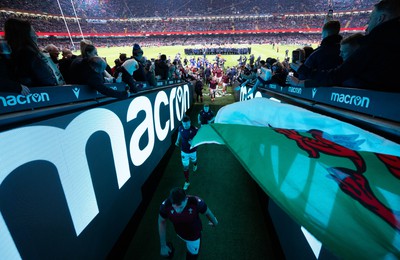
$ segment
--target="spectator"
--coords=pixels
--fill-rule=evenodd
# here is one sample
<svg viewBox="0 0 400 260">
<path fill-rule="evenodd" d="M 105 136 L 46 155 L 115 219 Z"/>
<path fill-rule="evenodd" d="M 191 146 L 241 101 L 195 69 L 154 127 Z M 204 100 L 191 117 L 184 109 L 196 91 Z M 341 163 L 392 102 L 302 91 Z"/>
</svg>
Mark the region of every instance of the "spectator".
<svg viewBox="0 0 400 260">
<path fill-rule="evenodd" d="M 166 62 L 166 60 L 167 58 L 165 54 L 161 54 L 159 59 L 155 61 L 155 73 L 156 77 L 160 80 L 167 80 L 168 78 L 169 68 Z"/>
<path fill-rule="evenodd" d="M 267 63 L 262 61 L 260 61 L 261 65 L 262 65 L 260 69 L 258 74 L 259 74 L 255 83 L 249 92 L 245 95 L 245 99 L 247 99 L 249 95 L 250 95 L 256 90 L 258 86 L 262 85 L 270 80 L 272 76 L 272 71 L 268 68 L 267 67 Z M 241 85 L 246 85 L 248 81 L 243 84 Z"/>
<path fill-rule="evenodd" d="M 155 66 L 152 62 L 151 60 L 147 60 L 145 66 L 144 66 L 146 78 L 146 80 L 149 84 L 152 88 L 153 87 L 157 86 L 157 81 L 155 75 Z"/>
<path fill-rule="evenodd" d="M 308 79 L 309 75 L 312 70 L 326 70 L 335 68 L 342 63 L 342 59 L 340 56 L 340 42 L 343 37 L 339 35 L 340 29 L 340 23 L 337 21 L 329 21 L 323 26 L 322 33 L 322 41 L 319 47 L 307 58 L 302 66 L 301 65 L 297 71 L 300 79 Z"/>
<path fill-rule="evenodd" d="M 28 95 L 30 92 L 29 88 L 23 85 L 16 81 L 13 75 L 10 64 L 10 58 L 11 50 L 10 50 L 8 45 L 5 41 L 1 40 L 0 43 L 0 92 L 12 92 L 19 93 L 23 95 Z"/>
<path fill-rule="evenodd" d="M 84 80 L 81 84 L 85 84 L 99 92 L 104 95 L 121 99 L 129 98 L 130 94 L 129 90 L 122 91 L 118 91 L 108 87 L 105 85 L 104 72 L 106 68 L 106 64 L 105 60 L 97 56 L 94 56 L 87 59 L 87 61 L 82 64 L 83 75 L 85 75 Z"/>
<path fill-rule="evenodd" d="M 127 55 L 125 53 L 121 53 L 119 56 L 119 58 L 114 61 L 115 65 L 111 70 L 112 70 L 112 73 L 111 73 L 115 78 L 116 74 L 115 73 L 119 70 L 120 66 L 127 60 Z"/>
<path fill-rule="evenodd" d="M 89 42 L 85 41 L 81 41 L 81 55 L 75 58 L 71 63 L 70 70 L 69 74 L 70 74 L 71 83 L 74 84 L 84 84 L 82 83 L 86 81 L 86 76 L 84 73 L 84 67 L 86 67 L 88 62 L 88 59 L 92 57 L 98 56 L 97 50 L 94 45 L 88 44 L 87 43 Z"/>
<path fill-rule="evenodd" d="M 11 58 L 16 78 L 21 84 L 32 87 L 39 86 L 53 86 L 66 84 L 57 66 L 51 61 L 50 57 L 41 52 L 37 44 L 37 37 L 35 32 L 31 25 L 28 21 L 11 18 L 6 21 L 4 26 L 5 38 L 11 49 Z"/>
<path fill-rule="evenodd" d="M 304 61 L 301 62 L 304 62 L 314 51 L 313 47 L 309 46 L 305 46 L 303 47 L 304 53 Z"/>
<path fill-rule="evenodd" d="M 340 52 L 340 54 L 343 59 L 343 61 L 345 61 L 360 47 L 360 43 L 359 42 L 363 36 L 364 35 L 360 33 L 356 33 L 345 38 L 341 41 Z M 345 80 L 342 84 L 343 86 L 350 87 L 354 86 L 356 87 L 362 85 L 362 82 L 360 82 L 355 78 L 350 78 Z"/>
<path fill-rule="evenodd" d="M 59 49 L 53 44 L 49 44 L 45 46 L 44 51 L 48 53 L 49 54 L 51 59 L 54 63 L 58 65 L 59 61 L 58 57 L 60 53 Z"/>
<path fill-rule="evenodd" d="M 79 56 L 83 57 L 85 49 L 87 45 L 93 45 L 92 41 L 85 39 L 87 40 L 83 39 L 85 40 L 81 40 L 80 43 L 80 49 L 81 55 Z"/>
<path fill-rule="evenodd" d="M 139 67 L 139 66 L 138 62 L 134 59 L 128 59 L 124 61 L 124 62 L 117 71 L 118 75 L 121 75 L 122 79 L 122 81 L 128 85 L 130 90 L 132 93 L 136 93 L 138 91 L 137 84 L 132 75 Z"/>
<path fill-rule="evenodd" d="M 135 43 L 132 49 L 132 58 L 136 60 L 139 66 L 137 70 L 133 73 L 133 78 L 137 81 L 142 81 L 142 82 L 146 81 L 146 73 L 144 69 L 144 63 L 145 61 L 143 55 L 144 53 L 139 44 Z"/>
<path fill-rule="evenodd" d="M 360 33 L 356 33 L 345 38 L 341 41 L 340 50 L 340 54 L 342 58 L 344 61 L 348 59 L 360 46 L 360 40 L 363 36 L 364 35 Z"/>
<path fill-rule="evenodd" d="M 62 50 L 62 57 L 59 61 L 58 63 L 59 69 L 65 80 L 67 84 L 72 84 L 72 81 L 74 80 L 71 79 L 70 68 L 73 61 L 77 56 L 73 54 L 71 50 L 65 48 L 65 49 Z"/>
<path fill-rule="evenodd" d="M 396 76 L 398 72 L 397 65 L 400 58 L 400 53 L 398 49 L 400 38 L 399 30 L 400 26 L 400 1 L 396 0 L 383 0 L 374 5 L 366 32 L 366 36 L 359 40 L 360 46 L 357 50 L 346 59 L 344 63 L 335 69 L 324 71 L 313 71 L 312 76 L 313 81 L 304 81 L 304 87 L 329 86 L 342 85 L 347 79 L 357 79 L 359 85 L 354 87 L 383 91 L 396 92 L 400 92 L 398 85 L 398 80 Z M 288 77 L 288 82 L 292 85 L 298 85 L 300 81 L 296 78 Z"/>
<path fill-rule="evenodd" d="M 351 35 L 341 41 L 340 52 L 341 58 L 342 56 L 343 61 L 345 61 L 360 47 L 359 40 L 364 36 L 360 33 L 356 33 L 356 34 Z M 362 85 L 356 78 L 350 78 L 346 80 L 345 80 L 342 85 L 348 87 Z M 299 86 L 304 87 L 306 81 L 312 82 L 311 81 L 313 80 L 300 80 L 296 83 L 292 82 L 290 76 L 288 79 L 289 84 L 290 83 Z"/>
<path fill-rule="evenodd" d="M 179 69 L 177 67 L 177 62 L 175 61 L 173 61 L 171 65 L 169 67 L 169 79 L 180 79 L 181 77 L 181 75 Z"/>
</svg>

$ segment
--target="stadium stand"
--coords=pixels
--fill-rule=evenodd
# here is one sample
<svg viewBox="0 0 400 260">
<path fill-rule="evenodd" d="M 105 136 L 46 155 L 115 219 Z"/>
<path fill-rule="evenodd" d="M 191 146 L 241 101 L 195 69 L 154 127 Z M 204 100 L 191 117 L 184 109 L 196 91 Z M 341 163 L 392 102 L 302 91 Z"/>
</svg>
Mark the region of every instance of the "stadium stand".
<svg viewBox="0 0 400 260">
<path fill-rule="evenodd" d="M 71 85 L 32 88 L 29 95 L 0 92 L 0 136 L 18 143 L 21 128 L 31 128 L 46 136 L 46 148 L 60 146 L 84 140 L 85 144 L 79 147 L 88 162 L 84 163 L 87 177 L 86 181 L 92 185 L 86 190 L 92 197 L 88 204 L 92 203 L 86 214 L 79 215 L 79 207 L 74 207 L 79 196 L 72 202 L 71 198 L 80 192 L 71 192 L 70 179 L 49 180 L 48 183 L 66 190 L 66 194 L 61 193 L 49 200 L 64 211 L 71 210 L 71 219 L 53 218 L 49 211 L 43 219 L 50 223 L 49 227 L 63 225 L 69 230 L 55 231 L 56 243 L 44 255 L 48 257 L 64 253 L 64 257 L 93 259 L 105 258 L 142 201 L 140 192 L 155 169 L 155 161 L 159 162 L 171 146 L 173 132 L 177 127 L 180 117 L 193 103 L 193 91 L 191 83 L 182 79 L 158 81 L 156 88 L 147 88 L 146 82 L 139 83 L 144 88 L 132 98 L 122 101 L 103 96 L 87 86 Z M 212 5 L 205 5 L 198 1 L 164 1 L 162 6 L 153 1 L 69 0 L 49 1 L 4 0 L 0 2 L 0 26 L 10 17 L 29 19 L 38 34 L 40 47 L 52 43 L 61 49 L 73 47 L 69 41 L 69 32 L 78 42 L 83 34 L 88 39 L 95 40 L 97 46 L 131 46 L 133 39 L 142 46 L 173 45 L 214 45 L 269 43 L 300 44 L 320 42 L 320 31 L 326 11 L 326 1 L 305 0 L 300 4 L 296 1 L 267 0 L 261 8 L 252 0 L 212 1 Z M 293 87 L 283 88 L 272 84 L 258 90 L 264 96 L 268 96 L 349 122 L 396 142 L 400 139 L 400 115 L 396 105 L 400 94 L 335 87 L 314 89 L 304 89 Z M 142 125 L 154 111 L 140 113 L 140 111 L 153 108 L 163 115 L 156 115 L 159 121 L 144 130 L 156 132 L 157 140 L 150 134 L 143 139 L 162 149 L 141 162 L 137 155 L 148 152 L 142 143 L 122 148 L 126 153 L 112 153 L 128 163 L 128 148 L 130 167 L 142 174 L 134 180 L 123 186 L 130 176 L 119 175 L 117 180 L 108 176 L 90 176 L 91 167 L 96 167 L 94 161 L 102 161 L 110 172 L 118 174 L 124 166 L 113 164 L 106 153 L 120 145 L 137 133 Z M 37 250 L 24 233 L 14 232 L 18 222 L 13 219 L 14 210 L 20 205 L 12 203 L 17 191 L 23 193 L 29 182 L 29 178 L 15 192 L 12 185 L 0 194 L 7 198 L 5 216 L 0 215 L 0 228 L 11 231 L 2 236 L 7 243 L 7 256 L 14 257 L 40 258 L 42 251 L 49 245 L 43 244 Z M 344 33 L 364 30 L 374 1 L 369 0 L 335 2 L 335 16 L 342 24 Z M 54 163 L 56 167 L 44 165 L 45 158 L 30 158 L 26 160 L 39 161 L 17 170 L 24 174 L 37 167 L 45 172 L 57 172 L 58 168 L 69 173 L 74 166 L 64 158 Z M 85 129 L 78 129 L 74 123 L 81 118 L 90 119 L 91 113 L 104 116 L 102 124 L 88 124 L 89 130 L 95 132 L 94 137 L 85 136 Z M 23 145 L 34 144 L 41 148 L 41 143 L 27 135 L 23 135 Z M 106 84 L 116 90 L 125 90 L 125 83 Z M 240 89 L 240 101 L 247 92 L 248 85 Z M 47 237 L 35 233 L 33 238 L 45 242 Z M 118 133 L 108 127 L 109 120 L 116 124 Z M 95 245 L 91 242 L 105 234 L 106 238 Z M 35 222 L 27 224 L 30 230 L 35 230 Z M 107 186 L 110 182 L 116 185 L 115 190 Z M 68 244 L 68 252 L 64 252 L 63 243 Z M 111 221 L 116 224 L 116 228 L 106 225 Z M 102 134 L 95 131 L 109 133 L 110 139 Z M 97 151 L 104 157 L 97 159 Z M 76 237 L 80 238 L 82 243 L 76 243 Z M 30 215 L 39 214 L 33 210 Z M 103 214 L 96 218 L 99 211 Z M 44 154 L 52 158 L 53 154 Z M 8 229 L 6 223 L 12 223 Z M 70 235 L 66 239 L 64 233 Z"/>
</svg>

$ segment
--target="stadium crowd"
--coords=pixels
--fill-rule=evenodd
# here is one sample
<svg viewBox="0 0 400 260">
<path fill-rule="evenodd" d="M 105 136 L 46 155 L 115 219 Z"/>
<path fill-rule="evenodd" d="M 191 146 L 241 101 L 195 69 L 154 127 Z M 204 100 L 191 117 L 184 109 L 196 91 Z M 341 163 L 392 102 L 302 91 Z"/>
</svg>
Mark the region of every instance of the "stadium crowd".
<svg viewBox="0 0 400 260">
<path fill-rule="evenodd" d="M 295 0 L 280 1 L 278 0 L 269 0 L 263 1 L 262 7 L 258 1 L 244 0 L 232 0 L 206 1 L 190 1 L 186 0 L 164 1 L 150 1 L 146 0 L 128 1 L 94 0 L 62 0 L 56 1 L 48 0 L 38 1 L 16 0 L 4 0 L 0 2 L 0 9 L 7 9 L 29 11 L 33 11 L 43 14 L 60 14 L 59 2 L 65 16 L 75 16 L 75 10 L 78 17 L 107 18 L 127 18 L 150 17 L 163 17 L 161 18 L 176 17 L 213 16 L 218 16 L 252 14 L 258 15 L 267 14 L 302 13 L 319 12 L 327 12 L 327 5 L 326 1 L 320 0 L 304 0 L 300 2 Z M 370 10 L 375 2 L 374 0 L 346 0 L 342 1 L 335 1 L 335 11 Z"/>
<path fill-rule="evenodd" d="M 157 80 L 177 79 L 190 80 L 201 80 L 209 86 L 211 94 L 215 95 L 217 87 L 222 85 L 222 93 L 236 79 L 243 84 L 253 81 L 256 87 L 265 84 L 293 85 L 302 87 L 324 85 L 343 85 L 353 87 L 367 87 L 374 90 L 383 85 L 372 75 L 387 73 L 396 68 L 395 63 L 398 59 L 397 55 L 392 55 L 398 45 L 398 34 L 400 11 L 398 0 L 382 0 L 379 5 L 375 5 L 372 13 L 367 12 L 370 17 L 366 35 L 361 37 L 353 49 L 354 55 L 347 54 L 345 59 L 345 42 L 340 30 L 348 26 L 348 22 L 344 25 L 339 21 L 335 21 L 335 27 L 326 26 L 333 20 L 324 23 L 320 47 L 313 52 L 304 49 L 299 53 L 304 53 L 298 63 L 288 63 L 288 59 L 281 61 L 270 58 L 262 60 L 253 56 L 240 56 L 237 68 L 226 68 L 218 59 L 218 55 L 212 60 L 202 57 L 181 60 L 180 54 L 169 60 L 163 53 L 151 60 L 146 59 L 141 46 L 149 43 L 149 39 L 142 39 L 143 43 L 135 40 L 130 58 L 123 56 L 116 57 L 113 68 L 109 67 L 105 61 L 97 55 L 96 46 L 121 44 L 122 45 L 132 44 L 132 38 L 95 38 L 96 41 L 81 41 L 81 55 L 74 56 L 62 40 L 48 39 L 44 47 L 39 45 L 35 27 L 44 18 L 39 15 L 29 14 L 31 22 L 14 17 L 15 12 L 8 12 L 12 17 L 3 16 L 4 22 L 5 41 L 1 45 L 1 60 L 4 71 L 0 79 L 7 83 L 1 84 L 1 91 L 12 91 L 24 94 L 29 93 L 29 87 L 62 85 L 66 83 L 71 84 L 86 84 L 107 95 L 119 98 L 129 97 L 130 93 L 139 91 L 144 85 L 139 82 L 146 82 L 145 86 L 157 86 Z M 315 34 L 290 33 L 273 35 L 270 40 L 264 35 L 250 35 L 198 36 L 194 35 L 165 37 L 167 36 L 149 37 L 154 45 L 178 44 L 187 45 L 203 43 L 208 46 L 215 44 L 219 46 L 247 42 L 255 43 L 298 42 L 307 37 L 307 41 L 320 39 L 321 35 Z M 372 62 L 365 61 L 362 65 L 354 61 L 368 58 L 376 62 L 374 57 L 388 57 L 386 70 L 378 73 L 369 73 L 365 76 L 362 69 Z M 330 67 L 311 67 L 309 59 L 318 60 L 321 64 L 330 60 L 320 53 L 325 53 L 329 45 L 331 55 L 336 55 L 339 61 Z M 112 91 L 103 84 L 112 82 L 124 82 L 128 86 L 124 92 Z M 393 82 L 386 80 L 383 91 L 397 91 Z M 348 67 L 350 63 L 358 64 L 357 70 Z M 286 77 L 291 70 L 295 72 L 295 77 Z M 48 26 L 55 26 L 53 22 L 49 20 Z M 298 76 L 305 71 L 307 76 Z M 274 26 L 281 24 L 278 19 Z M 62 59 L 57 58 L 62 51 Z M 361 50 L 362 56 L 356 55 Z M 366 71 L 373 70 L 367 66 Z M 150 26 L 154 21 L 149 20 Z M 59 46 L 54 45 L 58 40 Z M 314 57 L 321 54 L 319 58 Z"/>
<path fill-rule="evenodd" d="M 37 32 L 66 33 L 66 23 L 70 32 L 75 33 L 93 33 L 121 34 L 138 33 L 171 32 L 193 32 L 216 31 L 266 30 L 305 29 L 317 29 L 322 27 L 325 13 L 312 14 L 305 14 L 296 16 L 288 15 L 254 16 L 229 18 L 230 17 L 196 17 L 184 19 L 173 18 L 167 19 L 120 19 L 116 20 L 98 19 L 87 19 L 81 18 L 78 25 L 75 18 L 69 18 L 64 22 L 62 16 L 54 16 L 4 12 L 0 12 L 0 23 L 4 25 L 5 19 L 12 18 L 26 19 L 31 22 Z M 335 14 L 335 19 L 339 20 L 344 28 L 359 28 L 363 27 L 367 24 L 370 13 L 368 10 L 364 12 Z"/>
</svg>

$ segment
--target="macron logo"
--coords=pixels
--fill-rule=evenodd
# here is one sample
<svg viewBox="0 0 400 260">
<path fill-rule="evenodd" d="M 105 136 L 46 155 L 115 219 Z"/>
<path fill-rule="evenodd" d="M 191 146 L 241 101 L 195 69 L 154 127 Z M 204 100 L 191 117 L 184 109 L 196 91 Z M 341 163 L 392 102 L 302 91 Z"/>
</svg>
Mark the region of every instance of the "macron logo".
<svg viewBox="0 0 400 260">
<path fill-rule="evenodd" d="M 316 93 L 317 93 L 317 88 L 313 88 L 312 91 L 312 98 L 314 98 Z"/>
<path fill-rule="evenodd" d="M 78 100 L 79 98 L 80 88 L 73 88 L 72 90 L 75 95 Z"/>
</svg>

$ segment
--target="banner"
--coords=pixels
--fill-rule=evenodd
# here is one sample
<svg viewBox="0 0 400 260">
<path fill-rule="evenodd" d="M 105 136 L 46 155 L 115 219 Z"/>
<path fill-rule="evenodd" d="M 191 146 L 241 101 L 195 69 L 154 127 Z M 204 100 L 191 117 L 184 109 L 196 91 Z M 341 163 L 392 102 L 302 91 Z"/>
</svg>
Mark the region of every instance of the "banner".
<svg viewBox="0 0 400 260">
<path fill-rule="evenodd" d="M 193 141 L 195 145 L 215 140 L 208 132 L 214 132 L 227 146 L 246 169 L 251 176 L 270 197 L 289 215 L 298 223 L 303 226 L 334 254 L 345 259 L 400 259 L 400 170 L 399 145 L 350 125 L 330 119 L 289 105 L 278 103 L 260 98 L 249 101 L 237 103 L 225 107 L 218 112 L 216 123 L 206 127 L 202 127 Z"/>
</svg>

